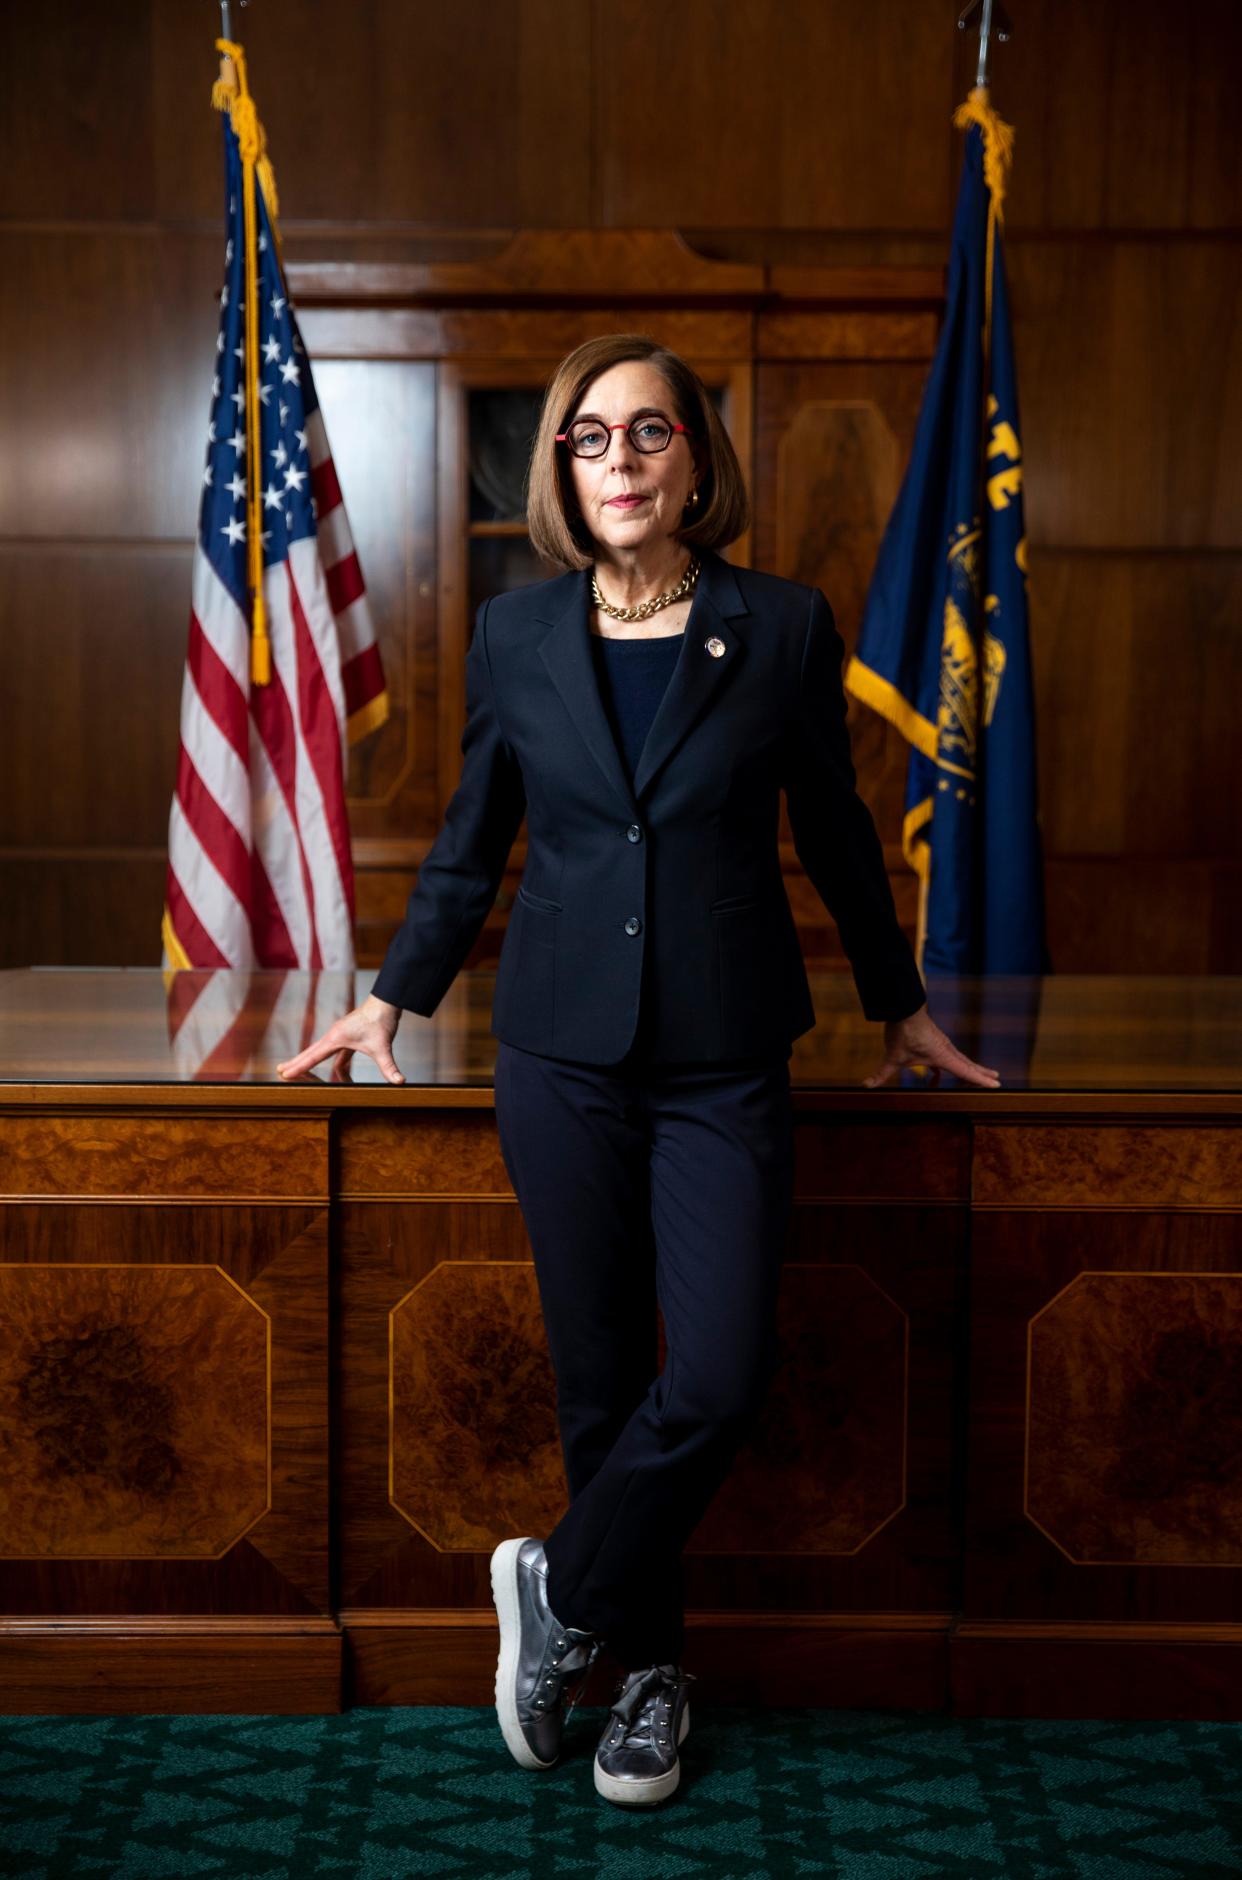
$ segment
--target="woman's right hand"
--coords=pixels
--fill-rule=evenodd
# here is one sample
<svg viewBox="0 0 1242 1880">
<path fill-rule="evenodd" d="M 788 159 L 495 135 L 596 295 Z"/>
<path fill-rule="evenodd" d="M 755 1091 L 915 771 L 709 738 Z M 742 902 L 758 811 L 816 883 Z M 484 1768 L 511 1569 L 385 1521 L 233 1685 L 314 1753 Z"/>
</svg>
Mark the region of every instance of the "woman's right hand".
<svg viewBox="0 0 1242 1880">
<path fill-rule="evenodd" d="M 406 1081 L 393 1060 L 391 1045 L 399 1024 L 402 1008 L 369 995 L 359 1006 L 334 1022 L 318 1039 L 299 1054 L 276 1065 L 282 1079 L 293 1080 L 326 1058 L 336 1054 L 330 1077 L 333 1082 L 350 1081 L 348 1069 L 353 1053 L 358 1050 L 374 1059 L 382 1074 L 395 1085 Z"/>
</svg>

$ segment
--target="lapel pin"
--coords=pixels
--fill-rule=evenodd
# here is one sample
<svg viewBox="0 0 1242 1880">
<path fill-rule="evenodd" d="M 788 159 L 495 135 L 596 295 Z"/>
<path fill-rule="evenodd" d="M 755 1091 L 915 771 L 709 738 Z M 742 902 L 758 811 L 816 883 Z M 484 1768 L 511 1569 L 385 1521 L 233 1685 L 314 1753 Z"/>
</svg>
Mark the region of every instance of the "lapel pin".
<svg viewBox="0 0 1242 1880">
<path fill-rule="evenodd" d="M 726 650 L 724 641 L 715 635 L 705 641 L 706 648 L 713 657 L 717 658 L 722 657 Z"/>
</svg>

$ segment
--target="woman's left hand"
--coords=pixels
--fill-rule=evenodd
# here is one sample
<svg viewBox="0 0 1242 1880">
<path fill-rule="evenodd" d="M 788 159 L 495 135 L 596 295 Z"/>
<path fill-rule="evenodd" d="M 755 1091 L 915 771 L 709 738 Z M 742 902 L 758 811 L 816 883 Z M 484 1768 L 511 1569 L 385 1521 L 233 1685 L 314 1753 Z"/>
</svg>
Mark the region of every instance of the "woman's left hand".
<svg viewBox="0 0 1242 1880">
<path fill-rule="evenodd" d="M 902 1020 L 885 1022 L 884 1031 L 885 1060 L 880 1070 L 863 1080 L 865 1087 L 876 1088 L 890 1081 L 903 1066 L 914 1063 L 928 1066 L 933 1080 L 938 1082 L 941 1069 L 948 1070 L 964 1081 L 988 1088 L 1000 1088 L 999 1072 L 974 1062 L 959 1051 L 931 1017 L 925 1003 L 917 1012 Z"/>
</svg>

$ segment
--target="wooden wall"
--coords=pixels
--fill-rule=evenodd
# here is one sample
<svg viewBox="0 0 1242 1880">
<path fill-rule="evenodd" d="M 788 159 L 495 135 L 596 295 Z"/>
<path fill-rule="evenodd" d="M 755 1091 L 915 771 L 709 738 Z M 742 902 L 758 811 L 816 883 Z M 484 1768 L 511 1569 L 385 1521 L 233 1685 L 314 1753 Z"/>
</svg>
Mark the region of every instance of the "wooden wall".
<svg viewBox="0 0 1242 1880">
<path fill-rule="evenodd" d="M 994 50 L 993 101 L 1018 132 L 1006 234 L 1022 410 L 1042 795 L 1054 964 L 1061 971 L 1242 971 L 1238 889 L 1242 746 L 1234 723 L 1242 690 L 1242 170 L 1235 96 L 1242 18 L 1227 0 L 1180 12 L 1155 0 L 1010 2 L 1016 36 Z M 216 7 L 81 0 L 41 12 L 6 1 L 0 83 L 0 835 L 0 963 L 157 963 L 166 834 L 221 263 L 221 140 L 209 106 Z M 950 117 L 973 80 L 973 44 L 928 0 L 615 0 L 353 0 L 257 0 L 236 17 L 274 156 L 289 258 L 415 259 L 488 249 L 517 227 L 674 225 L 702 252 L 725 260 L 943 264 L 962 144 Z"/>
</svg>

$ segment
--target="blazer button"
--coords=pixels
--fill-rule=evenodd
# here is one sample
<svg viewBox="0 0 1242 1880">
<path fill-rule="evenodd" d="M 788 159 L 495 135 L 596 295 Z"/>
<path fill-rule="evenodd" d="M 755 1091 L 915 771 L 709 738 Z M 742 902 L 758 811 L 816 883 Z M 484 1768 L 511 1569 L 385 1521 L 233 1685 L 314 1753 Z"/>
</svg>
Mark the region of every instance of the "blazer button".
<svg viewBox="0 0 1242 1880">
<path fill-rule="evenodd" d="M 632 843 L 636 843 L 642 840 L 642 828 L 636 823 L 632 823 L 627 828 L 625 832 L 628 840 Z"/>
<path fill-rule="evenodd" d="M 641 922 L 638 917 L 632 916 L 627 918 L 624 924 L 624 928 L 627 934 L 634 935 L 638 933 L 641 929 Z"/>
</svg>

